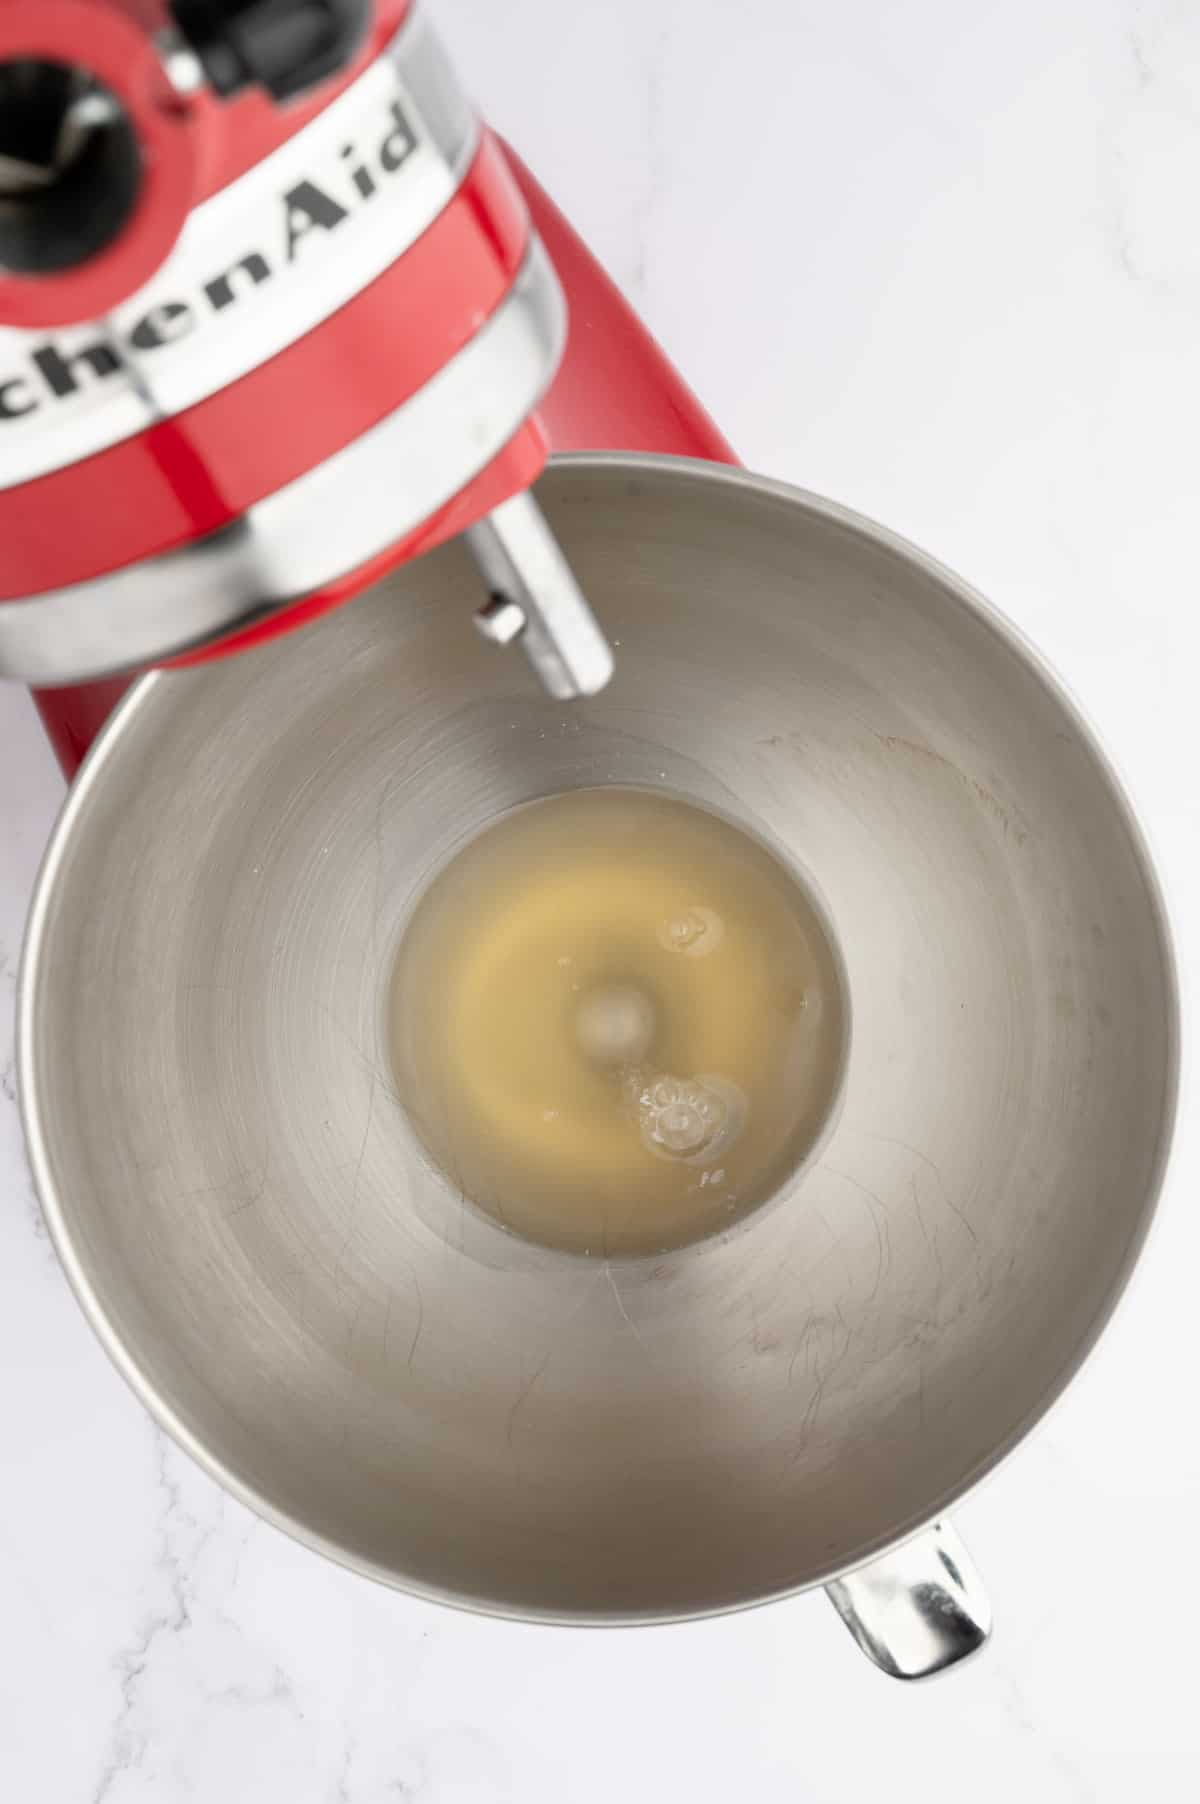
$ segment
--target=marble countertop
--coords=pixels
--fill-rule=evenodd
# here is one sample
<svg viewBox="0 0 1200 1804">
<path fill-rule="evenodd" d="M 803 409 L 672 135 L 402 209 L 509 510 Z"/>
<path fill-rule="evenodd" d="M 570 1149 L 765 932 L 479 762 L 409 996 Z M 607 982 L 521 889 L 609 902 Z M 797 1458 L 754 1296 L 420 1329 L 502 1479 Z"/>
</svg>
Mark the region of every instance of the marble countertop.
<svg viewBox="0 0 1200 1804">
<path fill-rule="evenodd" d="M 997 1609 L 994 1643 L 970 1668 L 921 1689 L 899 1687 L 868 1667 L 819 1595 L 694 1627 L 598 1633 L 475 1620 L 374 1588 L 297 1547 L 222 1494 L 153 1428 L 95 1344 L 58 1270 L 31 1196 L 13 1097 L 11 1003 L 23 913 L 62 786 L 25 694 L 0 693 L 0 1790 L 14 1804 L 608 1804 L 619 1798 L 854 1804 L 876 1794 L 924 1803 L 1182 1802 L 1200 1796 L 1192 1618 L 1200 1618 L 1200 1433 L 1195 1395 L 1200 1169 L 1190 1087 L 1158 1231 L 1113 1330 L 1053 1418 L 957 1516 Z M 1195 579 L 1200 401 L 1200 13 L 1185 0 L 1010 0 L 1005 7 L 794 0 L 614 0 L 582 7 L 548 0 L 435 0 L 435 11 L 479 97 L 587 236 L 751 466 L 836 497 L 911 536 L 979 585 L 1055 660 L 1105 737 L 1149 824 L 1180 933 L 1187 1006 L 1199 1002 L 1189 926 L 1200 917 L 1200 787 L 1191 735 L 1200 665 Z"/>
</svg>

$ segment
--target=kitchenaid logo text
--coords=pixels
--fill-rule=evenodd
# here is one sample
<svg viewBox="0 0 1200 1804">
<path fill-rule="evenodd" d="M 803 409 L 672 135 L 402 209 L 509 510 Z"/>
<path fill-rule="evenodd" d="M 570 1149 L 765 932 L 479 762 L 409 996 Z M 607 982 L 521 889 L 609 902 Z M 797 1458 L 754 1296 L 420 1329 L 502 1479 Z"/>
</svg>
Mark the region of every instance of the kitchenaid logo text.
<svg viewBox="0 0 1200 1804">
<path fill-rule="evenodd" d="M 182 245 L 143 293 L 144 312 L 137 301 L 122 309 L 106 331 L 34 342 L 19 367 L 0 375 L 0 425 L 24 421 L 52 406 L 95 397 L 97 390 L 124 373 L 155 402 L 155 359 L 176 345 L 213 332 L 214 325 L 236 318 L 248 301 L 266 291 L 281 323 L 262 350 L 269 356 L 299 334 L 288 328 L 284 281 L 303 285 L 314 264 L 338 256 L 339 236 L 370 207 L 388 210 L 387 187 L 421 147 L 421 140 L 400 102 L 394 99 L 376 114 L 380 138 L 340 144 L 328 166 L 294 180 L 256 206 L 255 218 L 262 221 L 261 234 L 235 257 L 190 275 L 197 260 L 194 248 Z M 173 278 L 180 280 L 174 294 L 169 291 Z"/>
</svg>

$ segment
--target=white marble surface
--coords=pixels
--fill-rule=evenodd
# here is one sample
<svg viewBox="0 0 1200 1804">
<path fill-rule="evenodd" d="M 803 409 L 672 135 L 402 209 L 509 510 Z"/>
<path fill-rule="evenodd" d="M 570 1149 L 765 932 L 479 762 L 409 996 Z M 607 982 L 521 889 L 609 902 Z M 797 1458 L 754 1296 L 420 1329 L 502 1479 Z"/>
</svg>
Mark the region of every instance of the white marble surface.
<svg viewBox="0 0 1200 1804">
<path fill-rule="evenodd" d="M 301 1550 L 227 1499 L 154 1431 L 93 1342 L 56 1268 L 29 1191 L 12 1094 L 10 1008 L 23 911 L 61 787 L 26 698 L 5 689 L 0 708 L 0 1797 L 15 1804 L 609 1804 L 617 1798 L 853 1804 L 875 1795 L 930 1804 L 1200 1797 L 1194 1622 L 1200 1617 L 1200 1429 L 1194 1389 L 1200 1225 L 1194 1090 L 1189 1090 L 1160 1228 L 1113 1332 L 1053 1420 L 958 1516 L 997 1604 L 995 1644 L 971 1669 L 916 1692 L 874 1674 L 818 1596 L 704 1626 L 597 1634 L 475 1621 L 372 1588 Z M 1200 787 L 1191 735 L 1200 665 L 1194 534 L 1200 519 L 1200 14 L 1191 0 L 1009 0 L 1005 7 L 875 0 L 604 0 L 440 0 L 437 10 L 476 91 L 586 232 L 752 466 L 832 494 L 902 529 L 974 579 L 1055 657 L 1112 746 L 1150 825 L 1177 915 L 1189 1005 L 1198 997 L 1190 927 L 1200 915 Z"/>
</svg>

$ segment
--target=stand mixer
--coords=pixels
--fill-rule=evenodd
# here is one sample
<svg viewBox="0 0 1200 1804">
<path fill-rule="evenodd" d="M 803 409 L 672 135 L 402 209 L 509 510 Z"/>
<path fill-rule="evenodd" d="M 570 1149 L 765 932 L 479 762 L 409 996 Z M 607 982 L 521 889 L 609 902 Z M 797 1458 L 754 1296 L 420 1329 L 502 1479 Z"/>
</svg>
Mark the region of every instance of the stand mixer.
<svg viewBox="0 0 1200 1804">
<path fill-rule="evenodd" d="M 1113 1308 L 1151 1217 L 1170 1134 L 1178 1067 L 1175 986 L 1166 917 L 1137 824 L 1093 737 L 1037 659 L 966 585 L 909 545 L 832 504 L 748 475 L 550 201 L 465 107 L 419 5 L 301 0 L 0 0 L 0 669 L 30 682 L 63 765 L 72 773 L 139 665 L 163 662 L 125 697 L 67 799 L 30 912 L 17 1031 L 30 1163 L 60 1258 L 104 1346 L 156 1418 L 230 1490 L 308 1544 L 382 1581 L 485 1611 L 546 1620 L 646 1622 L 717 1612 L 822 1584 L 861 1647 L 893 1676 L 923 1677 L 981 1646 L 991 1612 L 945 1511 L 1024 1436 L 1067 1383 Z M 844 963 L 852 1021 L 841 1111 L 814 1165 L 729 1232 L 652 1259 L 578 1258 L 502 1232 L 416 1152 L 391 1088 L 380 992 L 414 895 L 457 845 L 524 801 L 600 784 L 660 788 L 746 824 L 819 883 Z M 484 638 L 524 646 L 537 683 L 464 629 L 474 609 Z"/>
</svg>

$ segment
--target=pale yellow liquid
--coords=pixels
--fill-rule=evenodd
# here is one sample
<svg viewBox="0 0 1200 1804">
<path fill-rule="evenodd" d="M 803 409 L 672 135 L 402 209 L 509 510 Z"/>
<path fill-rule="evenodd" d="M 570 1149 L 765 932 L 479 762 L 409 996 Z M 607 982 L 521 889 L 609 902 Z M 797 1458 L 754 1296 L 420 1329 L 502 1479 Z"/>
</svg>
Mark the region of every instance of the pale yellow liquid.
<svg viewBox="0 0 1200 1804">
<path fill-rule="evenodd" d="M 401 1097 L 426 1151 L 454 1187 L 510 1230 L 536 1241 L 600 1257 L 663 1250 L 727 1227 L 773 1194 L 805 1158 L 830 1113 L 843 1061 L 845 1015 L 838 970 L 820 917 L 798 879 L 759 842 L 705 809 L 648 791 L 605 787 L 568 793 L 517 809 L 466 845 L 431 882 L 412 913 L 397 958 L 393 997 L 395 1067 Z"/>
</svg>

